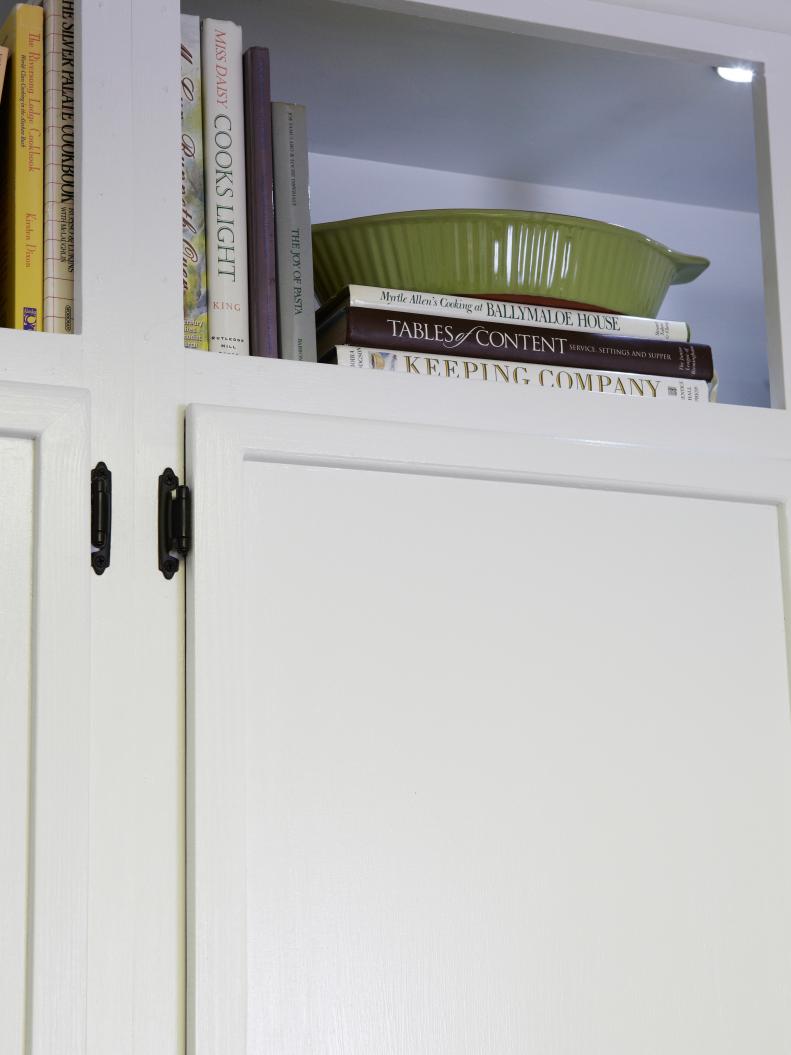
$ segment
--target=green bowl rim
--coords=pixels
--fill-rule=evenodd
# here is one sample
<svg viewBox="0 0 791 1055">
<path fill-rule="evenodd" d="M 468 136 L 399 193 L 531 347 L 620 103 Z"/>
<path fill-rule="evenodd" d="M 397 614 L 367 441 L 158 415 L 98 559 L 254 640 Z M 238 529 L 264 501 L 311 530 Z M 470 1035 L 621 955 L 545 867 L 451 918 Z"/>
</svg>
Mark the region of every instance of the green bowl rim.
<svg viewBox="0 0 791 1055">
<path fill-rule="evenodd" d="M 621 225 L 572 215 L 526 210 L 449 208 L 451 209 L 418 210 L 365 215 L 342 220 L 330 221 L 312 225 L 312 231 L 320 234 L 331 229 L 358 225 L 400 223 L 432 219 L 437 221 L 453 219 L 511 219 L 527 216 L 539 221 L 543 220 L 558 226 L 581 226 L 608 234 L 636 240 L 669 259 L 677 270 L 670 284 L 688 283 L 703 272 L 711 263 L 707 258 L 679 252 L 648 236 Z"/>
</svg>

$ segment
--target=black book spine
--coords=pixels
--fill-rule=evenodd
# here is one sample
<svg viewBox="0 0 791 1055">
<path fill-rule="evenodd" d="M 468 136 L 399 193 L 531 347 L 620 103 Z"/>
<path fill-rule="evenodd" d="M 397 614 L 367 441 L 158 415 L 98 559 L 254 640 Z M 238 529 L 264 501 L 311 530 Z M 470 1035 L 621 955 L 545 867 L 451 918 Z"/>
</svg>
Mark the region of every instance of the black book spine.
<svg viewBox="0 0 791 1055">
<path fill-rule="evenodd" d="M 243 59 L 245 122 L 245 146 L 247 189 L 248 263 L 250 338 L 250 351 L 253 356 L 278 357 L 277 293 L 273 183 L 270 64 L 268 48 L 252 47 L 245 51 Z"/>
<path fill-rule="evenodd" d="M 582 331 L 483 322 L 359 307 L 347 307 L 345 311 L 337 312 L 317 333 L 319 355 L 338 344 L 344 344 L 426 354 L 457 355 L 475 358 L 562 365 L 570 367 L 681 377 L 709 382 L 713 377 L 713 361 L 710 347 L 700 344 L 613 336 Z"/>
</svg>

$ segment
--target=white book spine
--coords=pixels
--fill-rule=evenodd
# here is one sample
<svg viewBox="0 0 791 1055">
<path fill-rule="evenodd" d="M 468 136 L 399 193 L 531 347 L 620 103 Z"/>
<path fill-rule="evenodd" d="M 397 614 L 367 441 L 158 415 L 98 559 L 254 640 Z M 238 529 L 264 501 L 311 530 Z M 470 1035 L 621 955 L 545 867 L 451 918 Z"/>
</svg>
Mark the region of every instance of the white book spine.
<svg viewBox="0 0 791 1055">
<path fill-rule="evenodd" d="M 338 365 L 362 369 L 371 369 L 445 379 L 472 380 L 493 383 L 596 394 L 648 399 L 669 399 L 689 403 L 709 403 L 709 387 L 705 381 L 588 369 L 560 368 L 556 365 L 511 362 L 385 350 L 346 345 L 335 348 Z"/>
<path fill-rule="evenodd" d="M 349 301 L 352 306 L 387 309 L 457 318 L 469 318 L 494 322 L 601 333 L 617 336 L 686 342 L 690 339 L 689 326 L 684 322 L 663 320 L 593 311 L 587 309 L 536 304 L 521 304 L 515 302 L 359 285 L 350 285 L 349 290 Z"/>
<path fill-rule="evenodd" d="M 75 188 L 77 173 L 75 162 L 75 98 L 76 76 L 75 41 L 75 0 L 44 0 L 45 38 L 45 93 L 44 252 L 44 328 L 46 332 L 73 333 L 75 329 L 74 288 L 75 253 Z"/>
<path fill-rule="evenodd" d="M 204 145 L 209 350 L 240 355 L 249 354 L 248 276 L 246 224 L 245 171 L 241 27 L 231 22 L 205 18 L 202 24 L 201 50 L 202 54 Z"/>
<path fill-rule="evenodd" d="M 305 106 L 275 101 L 272 108 L 273 166 L 280 358 L 316 362 L 312 250 L 309 196 L 307 134 Z"/>
</svg>

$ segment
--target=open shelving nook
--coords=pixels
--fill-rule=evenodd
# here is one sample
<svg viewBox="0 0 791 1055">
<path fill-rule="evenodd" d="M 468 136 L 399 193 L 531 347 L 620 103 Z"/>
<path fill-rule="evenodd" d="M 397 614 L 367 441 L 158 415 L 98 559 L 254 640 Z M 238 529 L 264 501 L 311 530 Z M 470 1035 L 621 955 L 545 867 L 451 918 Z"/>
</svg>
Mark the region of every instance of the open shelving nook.
<svg viewBox="0 0 791 1055">
<path fill-rule="evenodd" d="M 691 285 L 671 287 L 659 315 L 689 322 L 693 339 L 712 346 L 720 380 L 720 402 L 758 407 L 787 405 L 782 369 L 777 259 L 784 245 L 785 214 L 772 204 L 771 186 L 789 185 L 777 175 L 789 164 L 785 143 L 773 141 L 770 165 L 770 110 L 784 95 L 783 44 L 770 33 L 586 2 L 531 5 L 529 24 L 515 3 L 486 4 L 486 12 L 452 11 L 442 3 L 353 3 L 334 0 L 231 0 L 220 9 L 210 0 L 187 0 L 183 9 L 205 16 L 226 17 L 242 24 L 245 43 L 270 47 L 273 96 L 307 104 L 312 218 L 316 222 L 378 212 L 441 207 L 508 207 L 582 215 L 628 226 L 674 248 L 709 258 L 712 266 Z M 753 86 L 726 83 L 714 74 L 719 65 L 746 64 L 756 72 Z"/>
</svg>

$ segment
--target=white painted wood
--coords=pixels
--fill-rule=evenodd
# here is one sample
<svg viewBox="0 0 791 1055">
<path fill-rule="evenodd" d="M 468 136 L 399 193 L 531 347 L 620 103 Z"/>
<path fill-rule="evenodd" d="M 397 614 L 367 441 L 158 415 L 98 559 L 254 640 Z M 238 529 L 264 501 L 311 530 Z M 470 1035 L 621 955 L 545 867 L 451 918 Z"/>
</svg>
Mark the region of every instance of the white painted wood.
<svg viewBox="0 0 791 1055">
<path fill-rule="evenodd" d="M 740 26 L 750 26 L 760 29 L 786 33 L 791 33 L 791 12 L 783 0 L 760 0 L 747 6 L 739 0 L 603 0 L 603 2 L 621 6 L 635 7 L 689 17 L 708 19 Z"/>
<path fill-rule="evenodd" d="M 180 214 L 180 47 L 179 4 L 173 0 L 136 0 L 128 5 L 132 34 L 130 42 L 131 140 L 129 190 L 134 220 L 128 288 L 138 305 L 132 334 L 130 391 L 135 425 L 133 450 L 127 450 L 129 501 L 125 558 L 129 575 L 125 591 L 125 621 L 133 624 L 134 644 L 123 651 L 128 690 L 117 699 L 121 713 L 106 725 L 108 736 L 125 729 L 124 769 L 127 785 L 122 796 L 131 828 L 120 832 L 110 809 L 105 816 L 108 835 L 122 846 L 129 871 L 128 896 L 132 917 L 118 926 L 118 938 L 125 950 L 127 978 L 118 977 L 116 993 L 128 1027 L 122 1050 L 116 1044 L 112 1018 L 102 1016 L 103 1031 L 95 1046 L 96 1055 L 112 1050 L 127 1055 L 146 1055 L 150 1052 L 181 1053 L 184 1049 L 185 948 L 184 830 L 184 576 L 168 583 L 157 570 L 157 478 L 167 465 L 183 476 L 183 329 L 181 275 L 181 233 L 171 225 Z M 117 877 L 115 867 L 107 868 L 108 896 Z M 104 942 L 106 957 L 113 957 L 113 946 Z M 145 690 L 140 692 L 142 667 Z"/>
<path fill-rule="evenodd" d="M 4 744 L 5 778 L 12 801 L 3 803 L 4 853 L 2 858 L 3 914 L 14 912 L 15 920 L 2 946 L 3 1009 L 3 1048 L 13 1052 L 47 1055 L 54 1049 L 76 1055 L 86 1052 L 86 1024 L 90 646 L 89 445 L 88 400 L 82 391 L 0 383 L 0 471 L 9 470 L 7 539 L 2 568 L 11 593 L 2 618 L 4 669 L 10 671 L 10 693 L 2 698 Z"/>
<path fill-rule="evenodd" d="M 88 920 L 88 1050 L 92 1055 L 176 1052 L 183 1046 L 184 936 L 183 851 L 183 586 L 166 584 L 156 570 L 156 476 L 168 463 L 178 467 L 182 447 L 181 394 L 166 372 L 167 350 L 178 371 L 182 354 L 175 327 L 164 336 L 159 326 L 162 300 L 179 306 L 179 260 L 176 227 L 171 264 L 162 245 L 152 248 L 178 213 L 178 153 L 167 146 L 178 141 L 178 109 L 157 93 L 178 84 L 178 10 L 173 3 L 83 0 L 77 4 L 80 57 L 78 228 L 79 335 L 73 337 L 0 331 L 0 380 L 83 387 L 90 393 L 90 464 L 103 459 L 113 472 L 114 498 L 112 564 L 101 579 L 89 574 L 93 621 L 81 627 L 91 654 L 90 682 L 83 699 L 93 701 L 83 748 L 90 753 L 90 912 Z M 52 1027 L 52 1045 L 65 1052 L 68 1015 L 61 1030 Z M 81 483 L 80 501 L 87 501 L 87 479 Z M 161 280 L 172 267 L 172 282 Z"/>
<path fill-rule="evenodd" d="M 285 412 L 340 416 L 406 423 L 484 429 L 529 430 L 544 437 L 595 444 L 605 442 L 673 451 L 680 467 L 689 453 L 736 458 L 754 456 L 783 458 L 791 443 L 791 423 L 784 412 L 713 404 L 694 408 L 637 403 L 633 400 L 604 402 L 574 393 L 523 390 L 487 385 L 447 385 L 411 377 L 341 369 L 333 366 L 250 359 L 241 360 L 234 371 L 228 372 L 224 358 L 195 351 L 187 353 L 186 401 Z M 642 479 L 642 469 L 637 466 L 635 479 Z"/>
<path fill-rule="evenodd" d="M 538 414 L 542 436 L 573 437 L 592 443 L 615 439 L 624 444 L 652 445 L 676 451 L 665 464 L 675 484 L 684 484 L 689 452 L 699 452 L 711 470 L 708 485 L 732 495 L 736 480 L 750 480 L 748 451 L 766 454 L 772 448 L 783 456 L 787 448 L 786 425 L 772 416 L 731 413 L 732 408 L 707 408 L 703 417 L 682 421 L 653 414 L 645 417 L 640 409 L 623 405 L 613 408 L 606 421 L 599 407 L 545 402 L 518 403 L 505 394 L 445 393 L 379 387 L 345 378 L 325 379 L 318 373 L 287 372 L 283 364 L 217 363 L 195 354 L 186 356 L 186 402 L 196 399 L 210 402 L 324 413 L 365 413 L 373 418 L 443 421 L 485 427 L 502 414 L 510 424 L 521 414 Z M 524 5 L 477 5 L 466 15 L 448 11 L 448 18 L 482 22 L 501 12 L 514 19 L 511 27 L 532 33 L 536 27 L 521 22 L 525 17 L 546 19 L 545 31 L 581 39 L 581 33 L 611 32 L 613 44 L 652 50 L 666 46 L 696 49 L 707 61 L 721 55 L 748 57 L 771 64 L 770 121 L 776 121 L 788 92 L 783 65 L 784 41 L 702 23 L 690 29 L 687 21 L 649 17 L 606 21 L 594 4 L 546 5 L 525 11 Z M 244 1001 L 241 992 L 222 981 L 232 955 L 211 966 L 212 976 L 230 1005 Z M 213 1023 L 206 1035 L 216 1040 L 217 1001 L 209 1005 L 197 1003 Z M 789 166 L 782 143 L 771 155 L 776 174 Z M 630 466 L 630 480 L 646 482 L 646 465 L 640 458 Z M 241 915 L 231 866 L 228 897 Z M 773 328 L 774 376 L 780 362 L 778 332 Z M 535 465 L 545 466 L 549 442 L 536 453 Z M 232 675 L 227 668 L 216 689 L 226 692 Z M 781 257 L 788 242 L 787 230 L 779 237 Z M 775 400 L 783 403 L 782 386 L 775 386 Z M 205 949 L 201 945 L 196 954 L 205 967 Z M 234 648 L 230 634 L 222 640 L 230 650 Z M 734 476 L 734 459 L 745 459 Z M 215 582 L 206 594 L 213 598 Z M 785 229 L 781 216 L 778 231 Z"/>
<path fill-rule="evenodd" d="M 178 217 L 177 92 L 178 5 L 170 0 L 81 0 L 80 32 L 82 52 L 80 249 L 81 333 L 73 338 L 0 332 L 0 380 L 85 388 L 90 394 L 90 459 L 107 461 L 114 473 L 115 503 L 113 565 L 102 579 L 89 578 L 92 608 L 90 686 L 78 704 L 91 700 L 90 750 L 90 913 L 88 923 L 88 1050 L 97 1055 L 179 1051 L 183 1046 L 183 840 L 183 582 L 165 583 L 156 572 L 154 550 L 154 479 L 166 463 L 180 469 L 184 404 L 190 400 L 256 406 L 294 413 L 365 415 L 383 420 L 486 429 L 500 422 L 509 427 L 527 414 L 527 405 L 505 394 L 437 391 L 393 385 L 395 379 L 345 378 L 328 370 L 303 371 L 288 364 L 210 362 L 182 352 Z M 787 39 L 709 23 L 570 0 L 560 4 L 474 1 L 468 12 L 432 3 L 423 9 L 465 24 L 505 17 L 515 31 L 555 33 L 574 39 L 605 33 L 602 43 L 652 51 L 678 47 L 701 55 L 731 54 L 766 63 L 772 182 L 787 187 L 791 168 L 784 110 L 791 78 Z M 756 459 L 784 458 L 789 447 L 784 415 L 740 412 L 740 408 L 710 408 L 694 421 L 619 406 L 607 412 L 548 399 L 531 402 L 529 412 L 539 423 L 535 468 L 542 471 L 555 437 L 663 448 L 677 486 L 686 487 L 689 451 L 711 464 L 713 486 L 730 495 Z M 36 1022 L 46 1017 L 63 1051 L 79 1009 L 64 993 L 82 969 L 78 961 L 75 974 L 60 970 L 53 985 L 37 983 Z M 782 199 L 775 201 L 779 284 L 788 285 L 791 219 Z M 77 609 L 71 609 L 63 648 L 74 638 L 76 657 L 84 646 Z M 80 926 L 62 902 L 52 916 L 55 927 Z M 640 458 L 627 466 L 635 482 L 651 490 Z M 70 832 L 64 828 L 41 852 L 54 855 Z M 27 410 L 18 425 L 25 444 L 33 441 Z M 37 892 L 46 901 L 53 890 Z"/>
<path fill-rule="evenodd" d="M 172 305 L 169 319 L 175 319 L 180 302 L 177 222 L 170 241 L 166 235 L 178 210 L 178 135 L 178 107 L 166 93 L 178 84 L 178 4 L 120 0 L 79 0 L 78 7 L 81 60 L 79 143 L 79 225 L 80 334 L 76 338 L 0 331 L 0 380 L 84 387 L 91 395 L 90 465 L 104 459 L 113 473 L 114 497 L 112 564 L 101 579 L 89 574 L 93 620 L 82 628 L 91 652 L 90 683 L 83 698 L 92 702 L 90 726 L 83 747 L 90 752 L 90 912 L 88 922 L 88 1049 L 92 1055 L 178 1052 L 183 1046 L 184 937 L 183 696 L 183 585 L 165 583 L 156 569 L 156 476 L 168 463 L 178 467 L 182 446 L 180 376 L 182 354 L 177 328 L 161 328 L 162 303 Z M 167 361 L 174 363 L 176 381 L 167 373 Z M 87 480 L 79 496 L 87 501 Z"/>
<path fill-rule="evenodd" d="M 403 12 L 462 24 L 500 26 L 511 31 L 541 34 L 631 50 L 671 48 L 679 54 L 739 58 L 762 62 L 766 53 L 785 46 L 779 26 L 761 25 L 744 10 L 737 11 L 734 2 L 722 18 L 713 17 L 714 0 L 649 0 L 623 4 L 614 0 L 562 0 L 561 4 L 548 0 L 532 0 L 528 9 L 518 0 L 349 0 L 337 0 L 355 6 Z M 663 3 L 666 10 L 657 10 Z"/>
<path fill-rule="evenodd" d="M 192 407 L 188 416 L 188 475 L 195 499 L 195 549 L 190 562 L 188 605 L 190 940 L 187 1051 L 400 1052 L 571 1050 L 581 1035 L 592 1052 L 742 1050 L 753 1045 L 779 1055 L 791 1042 L 784 995 L 791 980 L 785 948 L 791 936 L 791 739 L 784 604 L 789 459 L 710 450 L 696 454 L 649 442 L 557 439 L 548 434 L 549 401 L 535 401 L 519 424 L 507 416 L 494 428 L 455 428 L 314 415 Z"/>
<path fill-rule="evenodd" d="M 18 1055 L 24 1053 L 25 1019 L 28 845 L 29 808 L 32 638 L 31 634 L 34 518 L 34 477 L 33 444 L 30 440 L 0 439 L 0 503 L 3 509 L 4 539 L 0 552 L 0 668 L 3 672 L 3 690 L 0 699 L 0 844 L 3 848 L 0 882 L 0 1004 L 4 1012 L 0 1020 L 0 1049 Z"/>
</svg>

